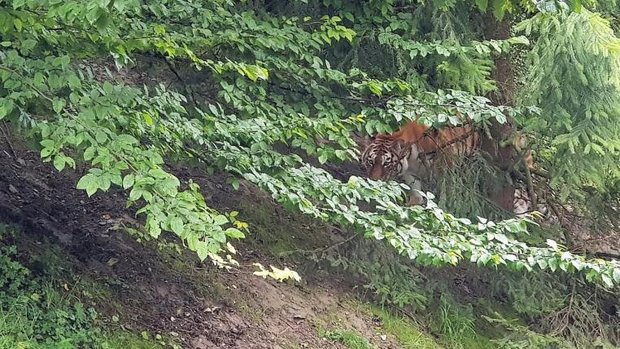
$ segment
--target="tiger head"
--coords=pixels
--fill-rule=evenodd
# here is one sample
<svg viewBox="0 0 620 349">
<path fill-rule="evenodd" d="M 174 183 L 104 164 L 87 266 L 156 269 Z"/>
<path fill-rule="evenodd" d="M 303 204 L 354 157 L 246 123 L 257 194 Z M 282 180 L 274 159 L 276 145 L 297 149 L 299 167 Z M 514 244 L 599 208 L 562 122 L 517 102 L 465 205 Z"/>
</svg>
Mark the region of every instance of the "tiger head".
<svg viewBox="0 0 620 349">
<path fill-rule="evenodd" d="M 361 158 L 362 165 L 366 169 L 368 177 L 373 180 L 389 180 L 398 176 L 407 170 L 408 163 L 407 160 L 411 154 L 411 147 L 407 146 L 403 140 L 399 139 L 394 139 L 388 136 L 375 136 L 363 151 Z"/>
</svg>

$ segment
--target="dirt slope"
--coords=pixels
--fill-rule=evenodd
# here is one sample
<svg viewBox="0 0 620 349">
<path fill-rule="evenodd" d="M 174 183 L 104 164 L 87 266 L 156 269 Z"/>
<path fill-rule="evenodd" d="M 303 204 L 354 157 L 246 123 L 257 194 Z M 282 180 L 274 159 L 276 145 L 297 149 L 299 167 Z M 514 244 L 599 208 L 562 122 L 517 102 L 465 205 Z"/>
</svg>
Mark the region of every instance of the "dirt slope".
<svg viewBox="0 0 620 349">
<path fill-rule="evenodd" d="M 378 348 L 400 348 L 395 340 L 386 334 L 380 323 L 368 312 L 363 310 L 349 293 L 349 286 L 330 277 L 327 282 L 317 277 L 306 279 L 302 285 L 280 284 L 251 275 L 253 262 L 281 266 L 285 263 L 258 251 L 261 244 L 277 243 L 266 234 L 254 236 L 250 243 L 240 244 L 238 260 L 243 264 L 239 270 L 231 272 L 221 271 L 206 263 L 202 263 L 191 253 L 176 254 L 171 247 L 161 246 L 161 241 L 142 244 L 123 229 L 136 225 L 132 211 L 125 208 L 124 192 L 112 190 L 105 195 L 97 194 L 89 199 L 84 192 L 73 189 L 81 172 L 66 171 L 59 175 L 51 165 L 40 162 L 38 153 L 28 150 L 13 137 L 2 138 L 0 148 L 0 221 L 18 224 L 28 235 L 21 243 L 23 248 L 57 245 L 75 275 L 65 281 L 70 285 L 86 279 L 92 280 L 105 290 L 104 295 L 93 298 L 97 309 L 110 317 L 119 316 L 121 324 L 138 332 L 143 331 L 177 338 L 184 348 L 345 348 L 340 344 L 319 337 L 319 329 L 337 327 L 356 332 L 368 339 Z M 290 233 L 290 240 L 298 236 L 313 236 L 313 241 L 324 239 L 327 244 L 333 237 L 328 228 L 318 226 L 303 217 L 291 216 L 254 188 L 247 186 L 236 192 L 223 183 L 225 179 L 217 176 L 206 178 L 182 168 L 178 173 L 181 178 L 190 174 L 199 181 L 210 204 L 221 210 L 240 209 L 240 217 L 253 212 L 255 221 L 263 219 L 263 227 L 282 226 L 286 222 L 302 230 Z"/>
</svg>

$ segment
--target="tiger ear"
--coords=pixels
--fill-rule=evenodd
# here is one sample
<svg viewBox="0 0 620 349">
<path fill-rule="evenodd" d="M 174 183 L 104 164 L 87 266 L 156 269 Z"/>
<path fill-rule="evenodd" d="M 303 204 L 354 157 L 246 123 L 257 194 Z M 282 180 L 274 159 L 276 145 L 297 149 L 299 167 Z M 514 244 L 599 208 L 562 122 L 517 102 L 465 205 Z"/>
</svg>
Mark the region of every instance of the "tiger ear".
<svg viewBox="0 0 620 349">
<path fill-rule="evenodd" d="M 369 146 L 375 139 L 375 136 L 370 136 L 366 135 L 364 136 L 358 137 L 358 142 L 357 140 L 358 145 L 362 150 Z"/>
</svg>

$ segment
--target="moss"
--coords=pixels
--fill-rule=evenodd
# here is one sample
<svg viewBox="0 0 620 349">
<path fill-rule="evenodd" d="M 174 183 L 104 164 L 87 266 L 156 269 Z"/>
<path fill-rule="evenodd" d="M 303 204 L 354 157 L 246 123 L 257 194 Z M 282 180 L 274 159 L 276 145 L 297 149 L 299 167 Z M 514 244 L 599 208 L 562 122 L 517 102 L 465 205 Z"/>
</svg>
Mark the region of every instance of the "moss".
<svg viewBox="0 0 620 349">
<path fill-rule="evenodd" d="M 164 348 L 167 341 L 163 340 L 163 338 L 157 339 L 151 339 L 145 332 L 143 335 L 139 335 L 129 332 L 122 332 L 109 334 L 102 344 L 102 348 L 111 349 L 157 349 Z"/>
</svg>

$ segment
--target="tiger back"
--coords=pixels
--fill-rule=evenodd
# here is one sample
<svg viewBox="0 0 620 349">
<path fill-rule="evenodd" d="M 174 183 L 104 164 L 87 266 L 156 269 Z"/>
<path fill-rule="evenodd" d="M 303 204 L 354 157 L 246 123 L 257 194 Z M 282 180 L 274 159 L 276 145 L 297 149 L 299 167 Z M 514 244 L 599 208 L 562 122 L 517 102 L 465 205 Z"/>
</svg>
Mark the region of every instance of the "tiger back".
<svg viewBox="0 0 620 349">
<path fill-rule="evenodd" d="M 361 161 L 369 178 L 375 180 L 390 180 L 400 176 L 412 190 L 408 204 L 420 204 L 424 201 L 422 197 L 417 191 L 422 189 L 423 181 L 441 172 L 442 167 L 450 166 L 455 157 L 471 155 L 477 150 L 480 143 L 480 135 L 469 125 L 436 130 L 412 120 L 394 134 L 382 134 L 375 136 L 362 152 Z"/>
</svg>

